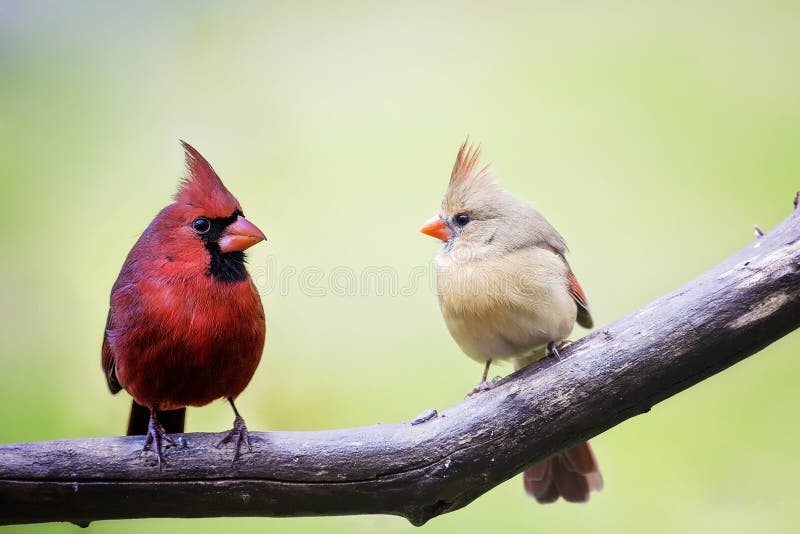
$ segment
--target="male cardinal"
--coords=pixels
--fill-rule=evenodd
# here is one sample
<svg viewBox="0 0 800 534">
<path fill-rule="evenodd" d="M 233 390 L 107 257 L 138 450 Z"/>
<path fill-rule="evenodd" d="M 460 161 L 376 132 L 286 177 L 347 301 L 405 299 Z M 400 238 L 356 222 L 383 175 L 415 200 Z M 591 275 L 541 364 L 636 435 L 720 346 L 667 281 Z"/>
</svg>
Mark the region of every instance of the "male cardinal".
<svg viewBox="0 0 800 534">
<path fill-rule="evenodd" d="M 491 361 L 513 359 L 516 370 L 549 354 L 557 355 L 558 345 L 566 339 L 576 323 L 591 329 L 592 321 L 586 297 L 564 256 L 567 248 L 563 238 L 540 213 L 502 188 L 496 181 L 491 166 L 480 167 L 480 149 L 469 147 L 466 141 L 460 148 L 440 211 L 423 225 L 419 231 L 445 242 L 435 260 L 440 307 L 451 335 L 462 350 L 470 357 L 485 364 L 481 382 L 470 394 L 492 387 L 486 381 Z M 586 502 L 591 491 L 602 489 L 602 480 L 595 457 L 588 443 L 582 443 L 526 470 L 524 476 L 525 491 L 541 503 L 554 502 L 560 497 L 572 502 Z"/>
<path fill-rule="evenodd" d="M 112 394 L 124 388 L 133 398 L 127 435 L 147 434 L 142 452 L 151 447 L 160 468 L 162 457 L 162 441 L 175 442 L 166 434 L 183 432 L 185 407 L 205 405 L 218 398 L 227 398 L 235 414 L 233 428 L 216 446 L 234 439 L 233 462 L 238 458 L 242 442 L 251 450 L 247 428 L 233 401 L 247 386 L 260 361 L 265 337 L 265 319 L 259 295 L 245 267 L 244 250 L 266 238 L 260 230 L 245 218 L 240 205 L 202 155 L 183 141 L 188 172 L 172 202 L 160 211 L 132 248 L 111 291 L 110 308 L 102 346 L 102 365 Z"/>
</svg>

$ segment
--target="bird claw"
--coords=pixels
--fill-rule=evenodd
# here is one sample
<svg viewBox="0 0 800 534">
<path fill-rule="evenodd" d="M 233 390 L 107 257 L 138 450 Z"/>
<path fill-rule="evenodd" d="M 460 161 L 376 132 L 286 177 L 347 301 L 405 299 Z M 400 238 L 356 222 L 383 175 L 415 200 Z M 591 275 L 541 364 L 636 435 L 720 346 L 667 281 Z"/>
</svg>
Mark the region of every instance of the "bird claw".
<svg viewBox="0 0 800 534">
<path fill-rule="evenodd" d="M 237 415 L 234 421 L 233 428 L 216 444 L 216 448 L 220 448 L 224 444 L 234 439 L 234 455 L 231 462 L 232 466 L 240 456 L 240 451 L 242 443 L 246 445 L 248 452 L 252 453 L 252 449 L 249 434 L 242 416 Z"/>
<path fill-rule="evenodd" d="M 163 426 L 159 423 L 155 417 L 151 416 L 148 426 L 148 431 L 146 437 L 145 443 L 138 456 L 140 458 L 147 450 L 152 450 L 160 471 L 162 467 L 162 457 L 163 451 L 162 442 L 165 441 L 170 445 L 175 445 L 175 441 L 167 435 Z"/>
<path fill-rule="evenodd" d="M 545 356 L 548 357 L 550 356 L 555 357 L 556 361 L 561 361 L 561 357 L 559 351 L 574 343 L 570 340 L 564 340 L 559 343 L 549 342 L 545 350 Z"/>
<path fill-rule="evenodd" d="M 481 381 L 478 385 L 468 392 L 464 399 L 469 398 L 477 394 L 482 392 L 487 391 L 495 387 L 503 378 L 499 376 L 496 376 L 489 381 Z"/>
<path fill-rule="evenodd" d="M 561 361 L 559 350 L 559 346 L 557 346 L 555 342 L 549 342 L 545 350 L 545 357 L 554 357 L 557 361 Z M 562 344 L 560 348 L 563 348 L 563 344 Z"/>
</svg>

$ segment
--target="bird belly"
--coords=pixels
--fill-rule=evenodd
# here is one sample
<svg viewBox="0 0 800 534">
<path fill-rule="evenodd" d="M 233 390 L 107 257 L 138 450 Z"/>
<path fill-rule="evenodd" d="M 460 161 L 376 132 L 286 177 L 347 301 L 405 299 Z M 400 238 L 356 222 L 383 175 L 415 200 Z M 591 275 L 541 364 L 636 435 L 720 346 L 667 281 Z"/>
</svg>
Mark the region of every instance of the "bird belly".
<svg viewBox="0 0 800 534">
<path fill-rule="evenodd" d="M 250 349 L 241 346 L 241 339 L 231 340 L 220 338 L 203 346 L 193 343 L 157 343 L 141 349 L 134 365 L 118 363 L 118 375 L 121 384 L 138 403 L 144 406 L 158 406 L 162 411 L 187 406 L 201 406 L 223 397 L 236 397 L 248 384 L 258 365 L 261 355 L 261 348 L 253 336 Z"/>
<path fill-rule="evenodd" d="M 495 313 L 490 315 L 470 314 L 449 317 L 446 322 L 451 335 L 462 350 L 469 356 L 477 361 L 499 360 L 528 357 L 538 353 L 542 353 L 545 346 L 552 341 L 561 341 L 568 336 L 572 326 L 566 321 L 560 321 L 555 317 L 542 316 L 525 310 L 509 310 L 502 313 Z"/>
<path fill-rule="evenodd" d="M 258 366 L 263 348 L 265 332 L 263 313 L 258 295 L 254 292 L 254 297 L 236 300 L 224 299 L 220 302 L 207 298 L 194 301 L 184 296 L 181 305 L 173 307 L 147 306 L 144 316 L 114 322 L 121 327 L 109 336 L 116 362 L 116 371 L 119 382 L 140 405 L 166 410 L 189 406 L 202 406 L 222 397 L 236 397 L 248 384 Z"/>
<path fill-rule="evenodd" d="M 544 276 L 527 276 L 520 270 L 511 272 L 523 273 L 519 278 L 510 280 L 497 276 L 475 276 L 472 266 L 460 265 L 457 274 L 470 283 L 451 279 L 455 271 L 439 270 L 440 303 L 445 321 L 452 336 L 462 350 L 470 357 L 480 362 L 527 357 L 543 352 L 542 348 L 551 342 L 558 342 L 567 338 L 576 320 L 577 308 L 568 291 L 566 284 L 556 284 Z"/>
</svg>

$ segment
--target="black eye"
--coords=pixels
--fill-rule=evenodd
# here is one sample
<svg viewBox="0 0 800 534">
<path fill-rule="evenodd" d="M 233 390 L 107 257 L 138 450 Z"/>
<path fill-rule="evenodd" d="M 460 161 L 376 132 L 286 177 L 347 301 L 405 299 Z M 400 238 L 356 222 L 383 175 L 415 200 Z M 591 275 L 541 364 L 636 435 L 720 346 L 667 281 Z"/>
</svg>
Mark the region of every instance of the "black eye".
<svg viewBox="0 0 800 534">
<path fill-rule="evenodd" d="M 456 215 L 454 219 L 457 225 L 462 227 L 469 223 L 470 222 L 470 218 L 468 214 L 466 213 L 460 213 Z"/>
<path fill-rule="evenodd" d="M 204 234 L 208 232 L 211 227 L 211 223 L 207 218 L 203 217 L 199 217 L 192 222 L 192 228 L 200 234 Z"/>
</svg>

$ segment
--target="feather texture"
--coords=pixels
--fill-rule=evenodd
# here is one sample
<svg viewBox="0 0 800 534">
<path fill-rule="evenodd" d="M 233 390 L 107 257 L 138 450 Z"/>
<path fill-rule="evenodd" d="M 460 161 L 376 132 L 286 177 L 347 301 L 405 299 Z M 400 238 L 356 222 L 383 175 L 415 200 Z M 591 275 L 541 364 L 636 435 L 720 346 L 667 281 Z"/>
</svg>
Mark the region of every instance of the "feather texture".
<svg viewBox="0 0 800 534">
<path fill-rule="evenodd" d="M 584 442 L 525 470 L 523 476 L 526 493 L 541 503 L 551 503 L 562 497 L 569 502 L 588 502 L 591 491 L 600 491 L 603 486 L 603 481 L 593 452 L 588 442 Z"/>
<path fill-rule="evenodd" d="M 477 179 L 488 174 L 492 165 L 488 164 L 482 168 L 479 167 L 480 163 L 481 150 L 480 145 L 474 145 L 470 144 L 469 139 L 466 139 L 459 149 L 455 163 L 451 172 L 450 185 L 453 186 L 465 181 Z"/>
<path fill-rule="evenodd" d="M 174 197 L 176 204 L 185 206 L 202 208 L 205 216 L 211 218 L 227 217 L 235 211 L 242 211 L 238 201 L 228 190 L 210 164 L 195 148 L 185 141 L 180 141 L 185 153 L 187 173 Z"/>
<path fill-rule="evenodd" d="M 570 295 L 572 296 L 578 306 L 577 315 L 577 323 L 583 327 L 588 329 L 593 327 L 593 321 L 589 307 L 588 301 L 583 290 L 574 274 L 570 271 L 568 274 L 568 282 Z"/>
</svg>

